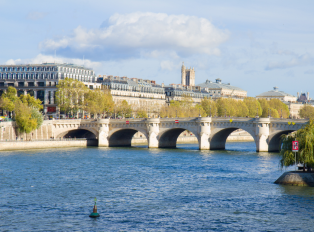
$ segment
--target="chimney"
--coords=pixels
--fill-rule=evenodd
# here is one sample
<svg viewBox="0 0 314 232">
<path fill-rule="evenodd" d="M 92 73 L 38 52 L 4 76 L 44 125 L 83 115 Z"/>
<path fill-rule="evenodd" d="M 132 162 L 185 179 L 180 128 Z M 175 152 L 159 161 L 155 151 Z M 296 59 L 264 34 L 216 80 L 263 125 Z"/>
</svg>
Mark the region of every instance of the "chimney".
<svg viewBox="0 0 314 232">
<path fill-rule="evenodd" d="M 299 98 L 299 92 L 297 92 L 297 101 Z"/>
<path fill-rule="evenodd" d="M 309 92 L 307 92 L 307 100 L 309 100 Z"/>
<path fill-rule="evenodd" d="M 162 88 L 164 88 L 164 83 L 161 84 Z"/>
</svg>

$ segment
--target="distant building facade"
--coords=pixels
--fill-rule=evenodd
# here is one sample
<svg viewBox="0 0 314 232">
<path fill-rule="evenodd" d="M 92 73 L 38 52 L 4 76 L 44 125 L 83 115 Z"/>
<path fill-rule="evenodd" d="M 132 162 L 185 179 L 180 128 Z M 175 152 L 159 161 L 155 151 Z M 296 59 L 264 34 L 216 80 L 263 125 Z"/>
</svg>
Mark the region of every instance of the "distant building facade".
<svg viewBox="0 0 314 232">
<path fill-rule="evenodd" d="M 199 103 L 205 98 L 213 99 L 213 100 L 221 98 L 230 98 L 239 100 L 243 100 L 247 95 L 247 91 L 246 91 L 234 86 L 231 86 L 230 83 L 226 84 L 222 83 L 220 79 L 216 79 L 216 81 L 214 82 L 207 80 L 203 83 L 199 84 L 196 86 L 185 86 L 178 84 L 170 84 L 169 86 L 165 86 L 166 102 L 169 104 L 171 100 L 180 101 L 184 97 L 191 97 L 195 104 Z"/>
<path fill-rule="evenodd" d="M 260 94 L 256 96 L 257 99 L 262 98 L 264 98 L 268 100 L 275 99 L 279 99 L 280 101 L 287 102 L 296 102 L 298 98 L 290 94 L 278 90 L 278 87 L 274 87 L 274 89 Z"/>
<path fill-rule="evenodd" d="M 64 80 L 66 77 L 83 82 L 89 89 L 100 88 L 100 84 L 96 82 L 96 77 L 94 71 L 90 69 L 70 64 L 45 63 L 41 64 L 10 65 L 0 65 L 0 90 L 1 94 L 10 86 L 16 87 L 19 96 L 23 94 L 29 94 L 42 101 L 44 106 L 44 112 L 46 115 L 56 117 L 58 109 L 55 103 L 55 94 L 57 90 L 56 86 L 60 80 Z"/>
<path fill-rule="evenodd" d="M 158 116 L 160 111 L 161 107 L 165 105 L 165 92 L 164 88 L 160 85 L 156 84 L 156 82 L 152 80 L 145 80 L 136 78 L 132 78 L 113 76 L 99 76 L 97 82 L 102 83 L 103 87 L 110 90 L 112 96 L 115 103 L 118 104 L 122 102 L 123 100 L 127 101 L 130 106 L 131 104 L 134 111 L 133 113 L 136 114 L 140 110 L 146 111 L 149 117 Z"/>
</svg>

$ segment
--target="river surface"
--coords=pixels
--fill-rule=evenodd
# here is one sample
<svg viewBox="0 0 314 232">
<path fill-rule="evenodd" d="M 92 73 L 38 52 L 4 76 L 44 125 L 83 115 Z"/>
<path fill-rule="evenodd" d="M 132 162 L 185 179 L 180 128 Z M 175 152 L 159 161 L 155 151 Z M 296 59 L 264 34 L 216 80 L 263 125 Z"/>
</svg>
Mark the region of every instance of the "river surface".
<svg viewBox="0 0 314 232">
<path fill-rule="evenodd" d="M 279 167 L 280 156 L 276 153 L 256 153 L 254 142 L 242 142 L 240 143 L 227 143 L 226 151 L 199 151 L 197 144 L 180 144 L 177 149 L 148 149 L 144 147 L 130 148 L 75 148 L 0 152 L 0 231 L 293 231 L 314 231 L 314 188 L 277 185 L 273 183 L 282 173 Z M 97 204 L 100 217 L 95 219 L 89 217 L 93 207 L 95 196 L 98 200 Z"/>
</svg>

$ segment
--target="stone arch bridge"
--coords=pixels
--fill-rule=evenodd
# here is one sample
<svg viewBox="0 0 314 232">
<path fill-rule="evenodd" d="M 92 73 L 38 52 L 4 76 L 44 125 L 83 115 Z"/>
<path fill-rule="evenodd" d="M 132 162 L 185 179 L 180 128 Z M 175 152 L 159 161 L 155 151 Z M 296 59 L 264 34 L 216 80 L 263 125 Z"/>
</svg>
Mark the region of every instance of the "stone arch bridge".
<svg viewBox="0 0 314 232">
<path fill-rule="evenodd" d="M 278 119 L 270 118 L 223 118 L 199 117 L 197 118 L 165 118 L 135 119 L 108 119 L 86 120 L 61 120 L 45 121 L 44 126 L 50 129 L 51 136 L 55 138 L 67 137 L 98 139 L 98 146 L 106 147 L 121 146 L 131 146 L 131 141 L 134 134 L 139 131 L 143 133 L 147 139 L 149 148 L 171 148 L 176 147 L 176 142 L 179 135 L 185 130 L 189 130 L 197 137 L 199 145 L 199 149 L 225 149 L 226 138 L 234 131 L 238 129 L 242 129 L 248 132 L 254 139 L 256 146 L 256 151 L 278 151 L 280 147 L 280 136 L 295 131 L 299 129 L 309 121 L 307 120 Z"/>
</svg>

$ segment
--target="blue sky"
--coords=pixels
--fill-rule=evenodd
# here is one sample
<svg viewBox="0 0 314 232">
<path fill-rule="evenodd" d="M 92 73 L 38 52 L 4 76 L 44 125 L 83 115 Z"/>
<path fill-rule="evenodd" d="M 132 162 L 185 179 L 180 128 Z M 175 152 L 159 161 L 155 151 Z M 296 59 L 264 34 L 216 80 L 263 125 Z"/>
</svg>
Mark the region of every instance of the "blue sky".
<svg viewBox="0 0 314 232">
<path fill-rule="evenodd" d="M 157 83 L 180 83 L 180 68 L 183 60 L 186 66 L 196 68 L 196 84 L 201 83 L 208 79 L 213 81 L 218 77 L 224 82 L 247 90 L 249 96 L 255 96 L 276 86 L 281 90 L 294 95 L 298 92 L 310 92 L 310 98 L 314 93 L 314 1 L 213 1 L 169 1 L 162 0 L 138 1 L 96 1 L 92 0 L 16 1 L 0 0 L 0 64 L 55 62 L 75 63 L 93 68 L 97 75 L 115 75 L 157 80 Z"/>
</svg>

